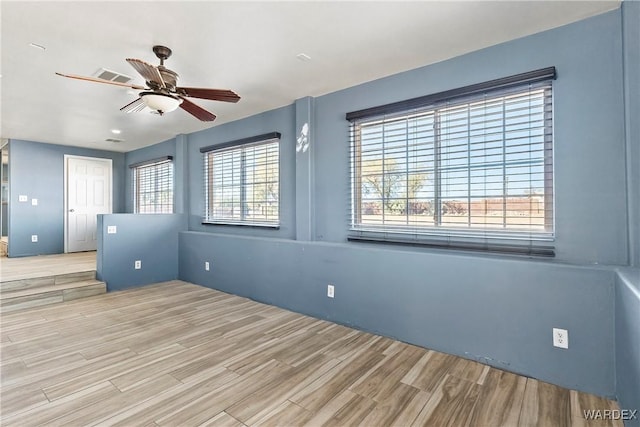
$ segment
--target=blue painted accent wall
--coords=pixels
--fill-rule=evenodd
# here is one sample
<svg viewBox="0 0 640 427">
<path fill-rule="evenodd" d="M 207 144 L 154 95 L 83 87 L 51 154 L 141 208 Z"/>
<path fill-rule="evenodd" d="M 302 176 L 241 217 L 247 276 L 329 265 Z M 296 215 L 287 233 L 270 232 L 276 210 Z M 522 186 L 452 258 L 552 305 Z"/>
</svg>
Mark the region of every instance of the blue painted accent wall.
<svg viewBox="0 0 640 427">
<path fill-rule="evenodd" d="M 189 205 L 189 189 L 188 172 L 189 168 L 188 157 L 188 139 L 187 135 L 181 134 L 175 138 L 175 149 L 176 155 L 174 159 L 174 182 L 175 194 L 174 192 L 175 213 L 188 213 Z"/>
<path fill-rule="evenodd" d="M 165 156 L 171 156 L 175 158 L 176 154 L 176 142 L 175 137 L 161 143 L 131 151 L 125 154 L 125 169 L 124 173 L 125 177 L 125 186 L 124 190 L 126 211 L 124 212 L 133 213 L 134 207 L 132 190 L 133 188 L 133 175 L 129 165 L 145 161 L 156 159 Z"/>
<path fill-rule="evenodd" d="M 629 234 L 628 239 L 630 255 L 630 265 L 637 267 L 618 271 L 616 278 L 615 320 L 616 358 L 616 392 L 621 408 L 632 410 L 637 409 L 639 413 L 635 419 L 624 422 L 627 427 L 640 427 L 640 213 L 640 1 L 625 1 L 622 5 L 622 20 L 624 55 L 625 95 L 625 123 L 627 158 L 627 183 Z"/>
<path fill-rule="evenodd" d="M 614 396 L 613 272 L 585 267 L 444 253 L 434 254 L 384 246 L 305 242 L 185 232 L 180 234 L 180 275 L 181 279 L 296 311 L 444 352 L 461 356 L 567 387 L 609 396 Z M 552 330 L 553 326 L 569 329 L 570 350 L 552 348 Z M 335 300 L 325 297 L 328 283 L 335 284 Z M 203 266 L 205 261 L 211 262 L 211 271 L 205 272 Z"/>
<path fill-rule="evenodd" d="M 231 122 L 192 134 L 188 135 L 189 145 L 188 172 L 189 192 L 189 229 L 194 230 L 241 235 L 252 235 L 282 238 L 294 238 L 296 230 L 295 223 L 295 129 L 295 105 L 284 107 L 269 111 L 256 116 Z M 263 229 L 250 227 L 202 224 L 202 219 L 205 211 L 204 194 L 203 154 L 198 150 L 203 147 L 268 133 L 277 132 L 281 133 L 280 148 L 280 229 Z"/>
<path fill-rule="evenodd" d="M 624 1 L 622 5 L 623 17 L 624 69 L 625 79 L 625 105 L 626 109 L 625 124 L 627 146 L 627 192 L 628 196 L 630 264 L 640 268 L 640 1 Z"/>
<path fill-rule="evenodd" d="M 582 264 L 627 264 L 627 228 L 626 215 L 624 113 L 620 11 L 616 10 L 590 19 L 488 48 L 442 62 L 375 81 L 317 98 L 315 103 L 316 117 L 316 227 L 318 240 L 337 242 L 344 241 L 347 233 L 346 218 L 348 210 L 349 160 L 348 125 L 343 115 L 347 112 L 406 99 L 551 66 L 556 66 L 558 77 L 554 84 L 554 155 L 556 246 L 556 260 Z"/>
<path fill-rule="evenodd" d="M 108 291 L 120 290 L 131 287 L 177 279 L 178 275 L 178 232 L 186 229 L 186 216 L 182 214 L 113 214 L 98 216 L 98 232 L 97 275 L 98 279 L 106 282 Z M 114 234 L 107 234 L 107 226 L 116 226 L 118 231 Z M 143 267 L 137 271 L 134 267 L 135 260 L 140 260 Z"/>
<path fill-rule="evenodd" d="M 637 418 L 628 422 L 626 426 L 640 426 L 640 269 L 625 269 L 618 272 L 616 276 L 616 296 L 615 303 L 616 307 L 615 320 L 616 355 L 616 381 L 617 395 L 621 409 L 638 410 Z"/>
<path fill-rule="evenodd" d="M 9 212 L 9 256 L 16 257 L 35 255 L 64 253 L 64 155 L 72 155 L 112 159 L 113 186 L 112 203 L 113 212 L 122 212 L 124 208 L 124 154 L 113 152 L 19 140 L 10 140 L 10 170 L 11 200 Z M 18 202 L 18 195 L 27 195 L 30 202 Z M 34 234 L 38 234 L 38 243 L 32 243 L 30 237 Z M 32 206 L 30 201 L 34 198 L 38 199 L 38 206 Z"/>
<path fill-rule="evenodd" d="M 293 105 L 189 135 L 189 232 L 180 233 L 179 277 L 183 279 L 428 347 L 478 360 L 553 383 L 609 397 L 615 396 L 614 290 L 614 266 L 629 264 L 622 19 L 620 9 L 582 21 L 313 99 L 314 234 L 310 242 L 294 242 L 296 211 L 289 211 L 295 204 L 295 169 L 294 152 L 296 111 Z M 347 112 L 547 67 L 556 66 L 559 75 L 554 84 L 556 259 L 544 261 L 441 250 L 346 242 L 348 223 L 349 150 Z M 283 134 L 281 171 L 283 227 L 280 231 L 233 227 L 213 227 L 200 225 L 204 208 L 201 146 L 276 130 Z M 552 327 L 567 328 L 570 335 L 570 350 L 552 348 Z M 336 299 L 325 297 L 328 283 L 336 285 Z M 211 261 L 212 272 L 204 272 L 203 262 Z"/>
</svg>

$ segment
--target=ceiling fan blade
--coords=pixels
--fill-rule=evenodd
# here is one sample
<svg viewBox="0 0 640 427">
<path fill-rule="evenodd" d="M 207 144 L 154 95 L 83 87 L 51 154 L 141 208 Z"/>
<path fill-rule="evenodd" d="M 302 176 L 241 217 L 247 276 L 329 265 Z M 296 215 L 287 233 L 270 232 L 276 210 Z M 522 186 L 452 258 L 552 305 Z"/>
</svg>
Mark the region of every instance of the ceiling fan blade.
<svg viewBox="0 0 640 427">
<path fill-rule="evenodd" d="M 142 99 L 143 98 L 139 98 L 119 109 L 122 111 L 126 113 L 138 112 L 143 110 L 146 106 L 146 105 Z"/>
<path fill-rule="evenodd" d="M 139 59 L 127 58 L 126 61 L 148 82 L 153 82 L 157 84 L 161 87 L 166 87 L 163 79 L 157 67 Z"/>
<path fill-rule="evenodd" d="M 241 99 L 237 94 L 230 90 L 200 88 L 177 87 L 175 92 L 179 95 L 203 99 L 212 100 L 236 103 Z"/>
<path fill-rule="evenodd" d="M 215 115 L 199 106 L 188 100 L 182 97 L 181 96 L 182 102 L 179 107 L 181 108 L 200 120 L 203 121 L 214 121 L 216 117 Z"/>
<path fill-rule="evenodd" d="M 111 81 L 107 80 L 93 77 L 89 77 L 70 74 L 64 74 L 56 72 L 55 74 L 64 77 L 80 80 L 95 82 L 108 84 L 140 90 L 144 90 L 146 87 Z"/>
</svg>

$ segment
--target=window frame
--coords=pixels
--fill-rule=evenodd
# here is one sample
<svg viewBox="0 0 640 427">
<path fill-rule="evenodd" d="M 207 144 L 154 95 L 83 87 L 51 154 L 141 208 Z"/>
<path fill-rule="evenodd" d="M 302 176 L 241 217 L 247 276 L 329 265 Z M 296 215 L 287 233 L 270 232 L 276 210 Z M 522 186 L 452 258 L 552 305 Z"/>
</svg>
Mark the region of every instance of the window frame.
<svg viewBox="0 0 640 427">
<path fill-rule="evenodd" d="M 236 140 L 204 147 L 199 150 L 203 155 L 204 201 L 204 211 L 202 221 L 202 225 L 213 225 L 255 227 L 269 229 L 279 229 L 281 217 L 281 187 L 280 178 L 281 174 L 280 153 L 280 143 L 281 135 L 278 131 Z M 260 147 L 265 147 L 267 151 L 275 143 L 275 159 L 269 159 L 269 153 L 263 165 L 275 165 L 277 176 L 277 202 L 276 217 L 273 221 L 268 219 L 262 220 L 252 219 L 245 216 L 247 211 L 243 207 L 246 203 L 247 195 L 249 189 L 257 184 L 255 180 L 251 182 L 246 182 L 247 176 L 246 156 L 248 150 L 254 150 Z M 240 166 L 239 173 L 240 184 L 238 184 L 240 190 L 239 201 L 240 208 L 239 213 L 241 218 L 237 219 L 223 216 L 214 217 L 213 208 L 213 174 L 213 156 L 225 153 L 233 153 L 238 152 L 240 156 Z"/>
<path fill-rule="evenodd" d="M 171 214 L 175 213 L 175 192 L 173 156 L 163 156 L 165 157 L 157 158 L 128 165 L 132 172 L 132 189 L 133 213 L 138 214 Z M 168 204 L 153 203 L 155 204 L 146 204 L 143 206 L 154 206 L 154 212 L 140 212 L 141 205 L 140 202 L 140 189 L 141 185 L 140 181 L 143 177 L 141 173 L 143 169 L 154 168 L 155 173 L 153 183 L 156 193 L 163 190 L 158 188 L 158 174 L 156 167 L 169 165 L 168 180 L 168 188 L 163 191 L 171 191 L 171 212 L 156 211 L 159 206 L 165 206 Z"/>
<path fill-rule="evenodd" d="M 442 160 L 435 141 L 442 137 L 436 127 L 438 111 L 445 108 L 467 104 L 469 112 L 473 102 L 486 98 L 505 96 L 505 93 L 531 90 L 526 88 L 548 85 L 543 96 L 543 106 L 547 99 L 552 103 L 552 81 L 556 76 L 555 66 L 543 69 L 399 102 L 347 113 L 346 118 L 350 123 L 350 209 L 349 228 L 346 240 L 390 243 L 492 252 L 503 252 L 551 257 L 555 255 L 554 247 L 555 237 L 555 214 L 553 156 L 553 107 L 548 115 L 544 109 L 544 151 L 542 155 L 544 163 L 544 201 L 545 205 L 544 222 L 545 230 L 541 232 L 526 230 L 514 230 L 485 227 L 472 227 L 469 219 L 469 227 L 456 227 L 417 225 L 393 225 L 384 222 L 374 225 L 363 223 L 362 216 L 365 207 L 362 199 L 363 177 L 363 152 L 361 126 L 382 120 L 409 120 L 409 116 L 433 112 L 434 128 L 433 162 L 436 182 L 440 177 L 437 164 Z M 442 191 L 438 196 L 439 185 L 433 182 L 433 200 L 445 199 Z M 467 198 L 471 198 L 471 181 L 467 180 Z M 380 199 L 384 210 L 385 196 L 381 195 Z M 381 180 L 387 179 L 383 168 Z M 506 168 L 508 163 L 504 160 L 501 167 Z M 407 136 L 403 141 L 413 141 Z M 547 129 L 551 133 L 547 140 Z M 434 213 L 434 217 L 441 216 Z M 502 197 L 507 197 L 505 192 Z"/>
</svg>

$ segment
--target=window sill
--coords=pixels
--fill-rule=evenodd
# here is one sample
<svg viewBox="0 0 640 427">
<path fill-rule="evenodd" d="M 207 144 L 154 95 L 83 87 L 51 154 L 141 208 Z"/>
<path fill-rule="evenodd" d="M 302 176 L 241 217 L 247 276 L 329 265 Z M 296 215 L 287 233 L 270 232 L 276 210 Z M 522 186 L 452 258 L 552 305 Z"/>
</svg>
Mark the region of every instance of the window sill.
<svg viewBox="0 0 640 427">
<path fill-rule="evenodd" d="M 451 241 L 440 241 L 421 239 L 412 239 L 393 236 L 361 236 L 349 235 L 346 240 L 353 242 L 375 243 L 433 248 L 491 253 L 530 256 L 549 258 L 555 257 L 555 249 L 549 246 L 517 245 L 513 245 L 490 242 L 485 242 L 481 243 L 475 242 Z"/>
<path fill-rule="evenodd" d="M 216 226 L 226 226 L 237 227 L 235 226 L 244 227 L 256 228 L 265 229 L 280 229 L 280 224 L 269 224 L 255 223 L 235 222 L 213 221 L 202 221 L 201 224 L 211 226 L 211 225 Z"/>
</svg>

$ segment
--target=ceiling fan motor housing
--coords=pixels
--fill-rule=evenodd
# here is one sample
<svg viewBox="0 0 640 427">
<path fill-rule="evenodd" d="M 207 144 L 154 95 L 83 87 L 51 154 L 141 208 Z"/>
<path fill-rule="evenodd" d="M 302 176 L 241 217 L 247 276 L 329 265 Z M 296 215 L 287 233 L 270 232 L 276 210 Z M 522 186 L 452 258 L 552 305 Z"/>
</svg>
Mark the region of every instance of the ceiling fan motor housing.
<svg viewBox="0 0 640 427">
<path fill-rule="evenodd" d="M 178 74 L 175 72 L 166 68 L 161 64 L 158 68 L 166 87 L 171 91 L 174 91 L 177 85 Z"/>
</svg>

